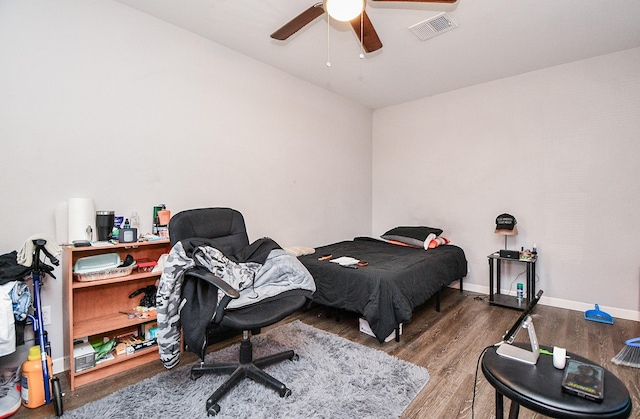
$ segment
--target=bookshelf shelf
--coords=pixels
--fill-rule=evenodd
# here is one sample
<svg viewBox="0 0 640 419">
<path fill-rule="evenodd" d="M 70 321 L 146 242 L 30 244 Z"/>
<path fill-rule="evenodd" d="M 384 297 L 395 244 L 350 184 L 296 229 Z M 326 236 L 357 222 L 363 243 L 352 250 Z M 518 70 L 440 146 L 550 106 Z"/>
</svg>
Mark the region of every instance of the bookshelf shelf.
<svg viewBox="0 0 640 419">
<path fill-rule="evenodd" d="M 150 285 L 155 285 L 160 277 L 161 272 L 132 272 L 129 276 L 93 281 L 80 282 L 73 276 L 73 267 L 79 258 L 108 253 L 118 253 L 123 261 L 130 254 L 135 260 L 144 259 L 158 260 L 161 255 L 169 252 L 170 244 L 168 240 L 159 241 L 130 243 L 101 247 L 83 247 L 77 248 L 70 246 L 64 247 L 63 262 L 64 294 L 66 334 L 65 354 L 70 361 L 69 380 L 71 391 L 79 386 L 91 383 L 142 364 L 158 359 L 157 347 L 146 348 L 129 355 L 116 355 L 113 360 L 105 361 L 87 370 L 75 372 L 73 349 L 74 341 L 84 338 L 100 336 L 111 337 L 156 319 L 154 312 L 145 318 L 129 318 L 126 314 L 139 304 L 140 296 L 128 298 L 132 292 Z"/>
</svg>

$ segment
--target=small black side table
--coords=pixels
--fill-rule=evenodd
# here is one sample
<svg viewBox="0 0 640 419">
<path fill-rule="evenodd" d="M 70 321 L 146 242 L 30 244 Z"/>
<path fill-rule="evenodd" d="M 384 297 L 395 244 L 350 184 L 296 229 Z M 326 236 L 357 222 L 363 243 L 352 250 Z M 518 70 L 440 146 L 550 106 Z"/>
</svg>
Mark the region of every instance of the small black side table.
<svg viewBox="0 0 640 419">
<path fill-rule="evenodd" d="M 536 293 L 535 288 L 535 267 L 537 260 L 537 254 L 530 259 L 513 259 L 501 257 L 499 251 L 487 256 L 489 265 L 489 304 L 493 305 L 506 307 L 524 311 L 533 297 Z M 518 302 L 516 297 L 502 294 L 500 293 L 501 287 L 501 265 L 506 262 L 523 263 L 526 265 L 526 280 L 524 297 L 523 301 Z M 494 262 L 496 262 L 495 279 L 496 285 L 494 294 Z"/>
<path fill-rule="evenodd" d="M 514 419 L 518 417 L 520 404 L 531 410 L 553 418 L 570 419 L 624 419 L 630 417 L 632 410 L 632 402 L 626 386 L 613 374 L 605 369 L 604 384 L 604 400 L 600 403 L 593 402 L 564 392 L 561 387 L 564 371 L 553 367 L 552 356 L 541 354 L 536 365 L 532 365 L 502 357 L 496 353 L 497 346 L 487 349 L 482 359 L 482 370 L 486 379 L 496 390 L 495 400 L 496 404 L 496 419 L 503 419 L 503 395 L 512 400 L 509 418 Z M 594 363 L 576 354 L 567 352 L 570 358 L 589 363 Z"/>
</svg>

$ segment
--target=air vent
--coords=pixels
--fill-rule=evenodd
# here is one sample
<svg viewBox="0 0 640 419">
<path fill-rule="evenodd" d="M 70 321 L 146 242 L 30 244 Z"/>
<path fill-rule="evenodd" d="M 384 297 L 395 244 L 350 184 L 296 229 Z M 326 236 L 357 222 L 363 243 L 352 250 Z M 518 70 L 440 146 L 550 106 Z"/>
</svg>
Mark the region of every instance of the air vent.
<svg viewBox="0 0 640 419">
<path fill-rule="evenodd" d="M 449 17 L 447 13 L 442 13 L 431 18 L 411 26 L 409 28 L 420 40 L 427 40 L 457 27 L 456 23 Z"/>
</svg>

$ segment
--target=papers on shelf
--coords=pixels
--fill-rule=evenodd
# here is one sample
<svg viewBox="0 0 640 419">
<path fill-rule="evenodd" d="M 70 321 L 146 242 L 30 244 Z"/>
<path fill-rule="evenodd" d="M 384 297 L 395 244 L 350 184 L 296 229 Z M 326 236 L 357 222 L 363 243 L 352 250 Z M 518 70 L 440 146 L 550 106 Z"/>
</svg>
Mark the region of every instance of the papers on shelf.
<svg viewBox="0 0 640 419">
<path fill-rule="evenodd" d="M 334 258 L 336 259 L 331 259 L 330 262 L 337 263 L 342 266 L 354 265 L 358 263 L 359 261 L 360 260 L 351 257 L 343 256 L 344 257 Z"/>
<path fill-rule="evenodd" d="M 109 241 L 95 241 L 91 243 L 91 246 L 96 247 L 107 247 L 112 246 L 115 244 Z"/>
<path fill-rule="evenodd" d="M 115 356 L 111 352 L 107 354 L 102 358 L 100 359 L 95 361 L 96 366 L 97 365 L 103 362 L 115 359 Z"/>
</svg>

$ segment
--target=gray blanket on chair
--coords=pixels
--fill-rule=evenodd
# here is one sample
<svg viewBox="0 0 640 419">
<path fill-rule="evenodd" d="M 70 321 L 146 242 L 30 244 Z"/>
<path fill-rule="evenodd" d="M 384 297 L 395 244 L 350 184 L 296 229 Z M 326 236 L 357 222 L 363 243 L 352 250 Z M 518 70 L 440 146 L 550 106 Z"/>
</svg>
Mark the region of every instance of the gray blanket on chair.
<svg viewBox="0 0 640 419">
<path fill-rule="evenodd" d="M 157 317 L 158 327 L 157 340 L 161 360 L 166 368 L 171 368 L 179 362 L 180 346 L 180 328 L 181 312 L 187 304 L 193 303 L 197 306 L 196 311 L 206 313 L 199 326 L 195 328 L 183 329 L 189 350 L 203 356 L 206 345 L 206 330 L 201 330 L 211 319 L 219 300 L 224 294 L 216 288 L 202 283 L 184 284 L 185 271 L 198 265 L 204 267 L 239 291 L 241 297 L 231 301 L 227 308 L 237 308 L 254 303 L 288 290 L 299 289 L 315 292 L 315 282 L 307 270 L 296 257 L 279 248 L 271 250 L 263 264 L 255 262 L 237 262 L 230 259 L 217 249 L 209 246 L 200 246 L 192 252 L 192 258 L 186 252 L 179 241 L 171 250 L 159 282 L 157 297 Z M 189 316 L 194 316 L 193 306 L 189 306 L 189 311 Z"/>
</svg>

